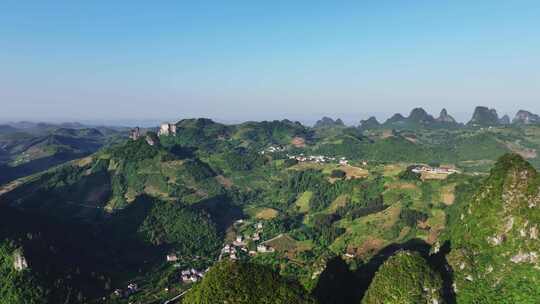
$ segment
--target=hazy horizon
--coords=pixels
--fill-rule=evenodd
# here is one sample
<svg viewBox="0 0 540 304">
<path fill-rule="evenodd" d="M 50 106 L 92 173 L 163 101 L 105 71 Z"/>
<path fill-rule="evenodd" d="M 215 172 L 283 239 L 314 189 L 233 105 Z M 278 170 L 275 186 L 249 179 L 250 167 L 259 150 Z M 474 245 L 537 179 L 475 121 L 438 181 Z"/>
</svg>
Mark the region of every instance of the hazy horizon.
<svg viewBox="0 0 540 304">
<path fill-rule="evenodd" d="M 293 121 L 298 121 L 305 125 L 312 125 L 325 116 L 334 119 L 341 119 L 346 125 L 353 126 L 359 125 L 360 121 L 374 116 L 381 124 L 395 114 L 401 114 L 406 117 L 410 114 L 410 110 L 406 112 L 384 113 L 361 113 L 357 114 L 353 113 L 317 113 L 300 117 L 296 116 L 283 116 L 267 117 L 255 116 L 244 118 L 230 119 L 221 117 L 203 116 L 184 116 L 172 117 L 136 119 L 132 118 L 116 119 L 85 119 L 67 118 L 39 119 L 0 119 L 0 124 L 13 124 L 23 122 L 60 124 L 63 123 L 79 123 L 91 126 L 104 126 L 133 127 L 137 126 L 144 127 L 154 127 L 165 122 L 176 122 L 183 119 L 196 118 L 209 118 L 217 122 L 228 124 L 235 124 L 250 121 L 267 121 L 287 119 Z M 474 112 L 474 108 L 470 112 L 456 113 L 447 113 L 455 118 L 457 122 L 465 124 L 470 120 Z M 520 109 L 512 113 L 498 112 L 499 117 L 507 115 L 512 119 L 517 111 L 529 109 Z M 432 115 L 437 118 L 440 111 L 432 112 L 425 110 Z"/>
<path fill-rule="evenodd" d="M 540 4 L 536 1 L 454 1 L 447 3 L 416 1 L 372 1 L 333 3 L 314 3 L 310 1 L 276 1 L 271 3 L 239 2 L 168 2 L 158 5 L 135 1 L 114 1 L 70 2 L 52 0 L 36 3 L 7 1 L 0 13 L 0 66 L 0 122 L 19 121 L 145 122 L 171 121 L 189 117 L 207 117 L 222 121 L 289 119 L 310 123 L 323 116 L 339 117 L 351 125 L 374 114 L 381 122 L 395 113 L 408 114 L 412 108 L 421 107 L 436 117 L 443 107 L 460 122 L 467 122 L 477 104 L 487 106 L 512 117 L 519 108 L 540 114 Z"/>
</svg>

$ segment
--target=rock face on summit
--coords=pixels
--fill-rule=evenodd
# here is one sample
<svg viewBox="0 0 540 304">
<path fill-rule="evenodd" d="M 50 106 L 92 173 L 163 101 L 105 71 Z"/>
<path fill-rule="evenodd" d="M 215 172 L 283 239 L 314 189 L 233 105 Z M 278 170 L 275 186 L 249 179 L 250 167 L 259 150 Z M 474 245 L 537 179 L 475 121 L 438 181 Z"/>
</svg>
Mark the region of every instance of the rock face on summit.
<svg viewBox="0 0 540 304">
<path fill-rule="evenodd" d="M 374 129 L 380 127 L 381 125 L 377 119 L 373 116 L 372 116 L 365 120 L 361 120 L 360 123 L 360 127 L 363 129 Z"/>
<path fill-rule="evenodd" d="M 439 116 L 436 120 L 437 122 L 444 123 L 456 123 L 456 121 L 453 117 L 449 115 L 446 109 L 442 109 Z"/>
<path fill-rule="evenodd" d="M 481 126 L 486 127 L 491 126 L 495 126 L 501 124 L 496 110 L 494 109 L 490 109 L 486 107 L 478 106 L 475 110 L 472 119 L 466 125 L 473 126 Z"/>
<path fill-rule="evenodd" d="M 517 124 L 523 125 L 536 124 L 540 124 L 540 116 L 524 110 L 519 110 L 516 114 L 512 122 L 512 123 Z"/>
<path fill-rule="evenodd" d="M 422 108 L 416 108 L 411 111 L 411 112 L 408 118 L 409 121 L 422 124 L 427 124 L 432 122 L 436 120 L 430 115 Z"/>
<path fill-rule="evenodd" d="M 317 121 L 314 126 L 314 128 L 320 128 L 339 127 L 344 127 L 345 125 L 343 121 L 339 118 L 334 121 L 332 118 L 327 117 L 323 117 L 322 119 Z"/>
<path fill-rule="evenodd" d="M 511 121 L 509 116 L 507 115 L 505 115 L 499 119 L 499 124 L 503 125 L 507 125 L 511 124 Z"/>
<path fill-rule="evenodd" d="M 454 287 L 458 303 L 540 303 L 540 179 L 535 169 L 518 155 L 510 154 L 501 158 L 493 168 L 490 175 L 470 201 L 459 206 L 457 212 L 451 221 L 450 230 L 451 251 L 446 258 L 453 271 Z"/>
<path fill-rule="evenodd" d="M 405 117 L 400 114 L 396 114 L 387 120 L 383 125 L 385 127 L 401 129 L 433 128 L 441 128 L 455 127 L 460 125 L 455 121 L 453 117 L 449 115 L 445 108 L 442 110 L 439 117 L 435 118 L 424 110 L 423 108 L 414 108 L 410 113 L 408 117 Z"/>
</svg>

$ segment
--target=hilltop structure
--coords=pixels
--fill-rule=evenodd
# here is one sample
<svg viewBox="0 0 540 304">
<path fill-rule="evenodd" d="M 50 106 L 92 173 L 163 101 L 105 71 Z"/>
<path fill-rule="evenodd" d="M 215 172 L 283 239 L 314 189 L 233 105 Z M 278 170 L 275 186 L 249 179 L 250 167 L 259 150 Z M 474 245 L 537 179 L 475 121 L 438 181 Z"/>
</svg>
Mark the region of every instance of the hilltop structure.
<svg viewBox="0 0 540 304">
<path fill-rule="evenodd" d="M 160 128 L 158 132 L 158 135 L 161 136 L 176 135 L 177 129 L 176 125 L 171 123 L 164 123 L 160 125 Z"/>
<path fill-rule="evenodd" d="M 22 251 L 20 250 L 15 250 L 13 254 L 13 265 L 14 269 L 18 271 L 22 271 L 28 268 L 28 264 L 26 259 Z"/>
<path fill-rule="evenodd" d="M 130 131 L 130 133 L 129 138 L 133 140 L 138 140 L 140 138 L 141 134 L 139 127 L 136 127 Z"/>
</svg>

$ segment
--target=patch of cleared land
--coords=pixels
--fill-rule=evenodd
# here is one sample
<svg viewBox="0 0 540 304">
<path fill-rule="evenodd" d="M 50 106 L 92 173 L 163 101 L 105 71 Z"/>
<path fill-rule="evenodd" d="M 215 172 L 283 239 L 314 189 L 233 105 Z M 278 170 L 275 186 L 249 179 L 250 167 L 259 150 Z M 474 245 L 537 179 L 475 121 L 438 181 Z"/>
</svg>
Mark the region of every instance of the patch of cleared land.
<svg viewBox="0 0 540 304">
<path fill-rule="evenodd" d="M 360 257 L 365 258 L 369 257 L 375 254 L 381 249 L 385 246 L 385 241 L 381 239 L 369 236 L 360 246 L 354 250 L 354 248 L 348 249 L 348 252 L 353 251 L 355 255 Z"/>
<path fill-rule="evenodd" d="M 93 159 L 92 155 L 87 157 L 83 158 L 75 161 L 75 164 L 79 167 L 84 167 L 92 163 Z"/>
<path fill-rule="evenodd" d="M 432 212 L 432 216 L 427 220 L 427 224 L 430 228 L 428 236 L 426 242 L 430 244 L 434 244 L 438 238 L 440 232 L 445 229 L 446 225 L 446 215 L 444 211 L 440 210 L 433 210 Z"/>
<path fill-rule="evenodd" d="M 441 196 L 442 202 L 446 205 L 451 205 L 454 203 L 455 199 L 455 192 L 456 184 L 449 184 L 451 185 L 447 185 L 441 188 Z"/>
<path fill-rule="evenodd" d="M 514 153 L 515 153 L 521 156 L 526 159 L 532 159 L 537 157 L 537 152 L 535 149 L 523 147 L 522 145 L 517 142 L 512 143 L 510 142 L 504 142 L 503 144 L 510 150 Z"/>
<path fill-rule="evenodd" d="M 273 248 L 278 252 L 283 253 L 296 254 L 297 252 L 304 251 L 312 249 L 311 248 L 310 244 L 305 242 L 298 242 L 286 234 L 277 235 L 279 236 L 262 243 Z"/>
<path fill-rule="evenodd" d="M 278 216 L 279 212 L 277 210 L 270 208 L 261 208 L 256 211 L 254 216 L 258 219 L 270 220 Z"/>
<path fill-rule="evenodd" d="M 404 170 L 406 169 L 406 165 L 402 164 L 388 164 L 390 165 L 385 165 L 383 169 L 383 175 L 386 176 L 391 177 L 396 176 Z"/>
<path fill-rule="evenodd" d="M 306 213 L 310 211 L 309 203 L 313 195 L 314 194 L 310 191 L 306 191 L 299 195 L 299 196 L 295 204 L 299 209 L 299 212 Z"/>
<path fill-rule="evenodd" d="M 369 171 L 365 169 L 349 165 L 345 165 L 343 166 L 339 166 L 339 168 L 337 169 L 344 171 L 346 174 L 346 178 L 349 179 L 360 178 L 364 178 L 369 176 Z"/>
<path fill-rule="evenodd" d="M 331 203 L 332 204 L 328 207 L 328 211 L 331 213 L 332 213 L 336 212 L 338 208 L 346 206 L 349 201 L 349 199 L 348 195 L 344 194 L 339 196 Z"/>
<path fill-rule="evenodd" d="M 219 175 L 215 177 L 218 182 L 219 183 L 227 189 L 230 189 L 234 184 L 232 180 L 227 178 L 222 175 Z"/>
<path fill-rule="evenodd" d="M 301 137 L 295 137 L 291 140 L 291 144 L 296 147 L 298 148 L 302 148 L 306 146 L 305 143 L 305 139 Z"/>
<path fill-rule="evenodd" d="M 385 185 L 388 190 L 418 190 L 418 186 L 414 183 L 406 182 L 394 182 L 386 185 Z"/>
<path fill-rule="evenodd" d="M 424 180 L 443 180 L 447 179 L 449 175 L 448 174 L 440 173 L 422 172 L 421 175 L 421 179 Z"/>
<path fill-rule="evenodd" d="M 366 257 L 371 254 L 372 251 L 377 250 L 374 248 L 382 247 L 386 241 L 382 235 L 385 231 L 394 225 L 399 218 L 399 215 L 401 211 L 401 203 L 397 203 L 383 211 L 362 217 L 351 221 L 349 220 L 343 220 L 339 222 L 339 226 L 346 229 L 345 233 L 336 239 L 330 248 L 333 252 L 338 253 L 349 252 L 353 249 L 363 248 L 357 255 L 361 254 L 361 256 Z M 381 241 L 376 241 L 373 239 L 378 239 Z"/>
</svg>

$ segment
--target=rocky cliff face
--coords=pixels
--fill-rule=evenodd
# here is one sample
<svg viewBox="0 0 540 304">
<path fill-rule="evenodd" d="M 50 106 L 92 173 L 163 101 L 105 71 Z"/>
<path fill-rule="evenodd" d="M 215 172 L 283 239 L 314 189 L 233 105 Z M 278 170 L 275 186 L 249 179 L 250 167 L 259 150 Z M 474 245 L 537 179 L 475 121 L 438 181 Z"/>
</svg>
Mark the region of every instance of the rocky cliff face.
<svg viewBox="0 0 540 304">
<path fill-rule="evenodd" d="M 499 119 L 499 124 L 504 125 L 509 125 L 511 122 L 510 117 L 507 115 L 505 115 Z"/>
<path fill-rule="evenodd" d="M 398 113 L 396 113 L 385 122 L 385 124 L 394 123 L 400 123 L 400 122 L 404 123 L 406 120 L 406 118 L 402 115 Z"/>
<path fill-rule="evenodd" d="M 436 120 L 430 115 L 422 108 L 416 108 L 411 111 L 411 112 L 408 118 L 409 121 L 411 122 L 423 124 L 427 124 L 432 122 Z"/>
<path fill-rule="evenodd" d="M 323 117 L 322 119 L 317 121 L 314 126 L 314 128 L 320 128 L 339 127 L 344 127 L 345 125 L 341 119 L 339 118 L 334 121 L 332 118 L 328 117 Z"/>
<path fill-rule="evenodd" d="M 517 124 L 529 125 L 530 124 L 540 124 L 540 116 L 524 110 L 519 110 L 516 114 L 512 122 L 512 123 Z"/>
<path fill-rule="evenodd" d="M 456 123 L 456 121 L 453 117 L 449 115 L 446 109 L 442 109 L 439 116 L 436 120 L 437 122 L 444 123 Z"/>
<path fill-rule="evenodd" d="M 475 110 L 472 118 L 467 125 L 472 126 L 481 126 L 486 127 L 491 126 L 495 126 L 501 124 L 496 110 L 494 109 L 490 109 L 486 107 L 478 106 Z"/>
<path fill-rule="evenodd" d="M 454 288 L 458 301 L 464 303 L 540 303 L 540 181 L 536 170 L 519 156 L 512 154 L 503 157 L 498 161 L 485 183 L 467 204 L 462 205 L 455 223 L 450 227 L 451 251 L 447 258 L 454 274 Z"/>
<path fill-rule="evenodd" d="M 360 127 L 363 129 L 372 129 L 380 127 L 380 124 L 376 118 L 372 116 L 366 120 L 362 120 L 360 123 Z"/>
<path fill-rule="evenodd" d="M 414 129 L 419 127 L 422 128 L 444 128 L 449 127 L 458 126 L 458 124 L 453 117 L 449 115 L 445 108 L 442 110 L 439 117 L 435 118 L 424 110 L 423 108 L 416 108 L 411 111 L 408 117 L 405 117 L 400 114 L 395 114 L 384 123 L 384 126 L 388 127 L 397 128 L 407 128 Z"/>
</svg>

